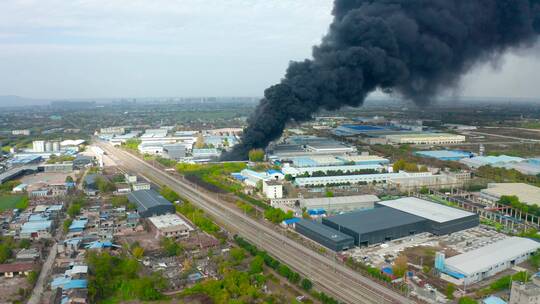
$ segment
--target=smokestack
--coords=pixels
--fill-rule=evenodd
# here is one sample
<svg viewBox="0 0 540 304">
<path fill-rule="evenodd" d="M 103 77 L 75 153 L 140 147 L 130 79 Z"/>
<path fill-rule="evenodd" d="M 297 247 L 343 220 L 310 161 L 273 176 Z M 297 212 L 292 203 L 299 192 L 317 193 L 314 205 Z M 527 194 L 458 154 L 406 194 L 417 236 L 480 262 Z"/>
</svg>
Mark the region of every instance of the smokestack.
<svg viewBox="0 0 540 304">
<path fill-rule="evenodd" d="M 248 150 L 255 148 L 265 148 L 269 142 L 278 138 L 289 121 L 302 122 L 311 119 L 312 115 L 321 109 L 336 110 L 344 106 L 360 106 L 368 94 L 378 89 L 388 93 L 395 93 L 420 105 L 425 104 L 434 96 L 446 90 L 456 88 L 462 76 L 479 64 L 496 61 L 507 51 L 531 46 L 535 43 L 540 27 L 540 0 L 335 0 L 333 12 L 334 19 L 320 45 L 313 47 L 313 58 L 298 62 L 291 62 L 281 82 L 265 90 L 264 97 L 250 118 L 241 143 L 223 157 L 227 160 L 247 158 Z"/>
</svg>

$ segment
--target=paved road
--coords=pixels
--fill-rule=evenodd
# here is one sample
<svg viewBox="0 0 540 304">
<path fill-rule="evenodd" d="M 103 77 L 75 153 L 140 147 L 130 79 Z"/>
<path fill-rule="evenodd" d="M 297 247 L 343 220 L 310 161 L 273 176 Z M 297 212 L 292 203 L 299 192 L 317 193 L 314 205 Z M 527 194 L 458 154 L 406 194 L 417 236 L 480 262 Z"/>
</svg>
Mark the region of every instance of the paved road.
<svg viewBox="0 0 540 304">
<path fill-rule="evenodd" d="M 30 298 L 26 304 L 37 304 L 42 303 L 41 299 L 42 295 L 46 288 L 46 285 L 48 281 L 48 278 L 51 272 L 53 264 L 55 260 L 57 253 L 57 245 L 58 244 L 54 243 L 50 250 L 47 258 L 42 268 L 38 279 L 35 285 Z"/>
<path fill-rule="evenodd" d="M 294 269 L 304 276 L 310 278 L 315 284 L 319 288 L 339 299 L 348 303 L 360 304 L 409 303 L 415 302 L 385 287 L 380 285 L 327 257 L 321 255 L 308 248 L 303 246 L 281 234 L 277 231 L 243 214 L 237 210 L 220 201 L 218 197 L 198 190 L 192 185 L 185 181 L 174 178 L 170 175 L 153 167 L 145 162 L 126 152 L 115 148 L 105 143 L 97 144 L 114 159 L 118 165 L 135 172 L 140 172 L 155 182 L 169 187 L 185 196 L 200 207 L 219 223 L 228 229 L 236 232 Z"/>
</svg>

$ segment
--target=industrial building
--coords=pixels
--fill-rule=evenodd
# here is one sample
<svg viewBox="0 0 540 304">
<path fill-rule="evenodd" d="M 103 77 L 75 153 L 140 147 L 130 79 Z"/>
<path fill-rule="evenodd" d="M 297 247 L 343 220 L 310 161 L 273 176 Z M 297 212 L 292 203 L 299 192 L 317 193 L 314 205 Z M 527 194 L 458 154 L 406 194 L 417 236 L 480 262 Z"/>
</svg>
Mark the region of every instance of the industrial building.
<svg viewBox="0 0 540 304">
<path fill-rule="evenodd" d="M 497 156 L 480 156 L 469 158 L 465 158 L 460 160 L 460 162 L 471 168 L 477 168 L 488 165 L 493 166 L 502 166 L 506 165 L 510 163 L 516 163 L 523 162 L 525 159 L 519 157 L 515 157 L 503 155 Z"/>
<path fill-rule="evenodd" d="M 175 213 L 175 206 L 154 190 L 140 190 L 131 192 L 128 196 L 130 202 L 136 205 L 137 212 L 139 216 L 143 218 L 171 213 Z"/>
<path fill-rule="evenodd" d="M 487 188 L 480 191 L 481 198 L 490 202 L 493 203 L 497 202 L 503 196 L 514 196 L 518 197 L 519 201 L 523 203 L 531 205 L 535 204 L 540 205 L 540 188 L 530 185 L 523 183 L 489 183 Z"/>
<path fill-rule="evenodd" d="M 163 145 L 163 157 L 174 160 L 181 160 L 181 159 L 186 157 L 186 153 L 187 149 L 185 144 L 178 143 L 176 144 L 169 144 Z"/>
<path fill-rule="evenodd" d="M 375 209 L 357 211 L 326 218 L 322 218 L 322 224 L 353 237 L 355 246 L 366 246 L 396 239 L 426 231 L 426 219 L 388 207 L 373 208 Z"/>
<path fill-rule="evenodd" d="M 407 178 L 422 177 L 433 176 L 432 172 L 419 172 L 415 173 L 401 172 L 396 173 L 391 173 L 369 174 L 346 175 L 332 176 L 310 177 L 304 177 L 296 178 L 294 182 L 297 185 L 301 187 L 312 186 L 325 186 L 331 184 L 357 184 L 377 182 L 381 182 L 385 183 L 395 178 Z"/>
<path fill-rule="evenodd" d="M 466 136 L 447 133 L 413 133 L 411 134 L 401 134 L 387 135 L 386 138 L 390 143 L 399 144 L 422 144 L 433 145 L 448 144 L 461 143 L 465 142 Z"/>
<path fill-rule="evenodd" d="M 190 232 L 194 230 L 186 221 L 179 216 L 175 214 L 166 214 L 164 215 L 149 217 L 148 220 L 150 224 L 151 230 L 155 232 L 156 238 L 166 237 L 173 238 L 188 237 Z"/>
<path fill-rule="evenodd" d="M 354 239 L 350 236 L 326 226 L 319 223 L 303 219 L 300 219 L 295 225 L 295 229 L 297 232 L 334 251 L 340 251 L 348 249 L 354 246 Z"/>
<path fill-rule="evenodd" d="M 377 203 L 377 205 L 388 207 L 413 215 L 426 219 L 427 221 L 426 231 L 438 235 L 443 235 L 475 227 L 479 225 L 479 219 L 478 214 L 428 201 L 414 197 L 407 197 L 395 200 L 383 201 Z"/>
<path fill-rule="evenodd" d="M 442 278 L 455 283 L 469 285 L 483 280 L 525 261 L 540 248 L 540 243 L 530 239 L 517 237 L 510 237 L 477 249 L 476 249 L 445 259 L 441 252 L 437 255 L 435 267 L 442 273 Z"/>
<path fill-rule="evenodd" d="M 472 153 L 463 151 L 455 150 L 433 150 L 429 151 L 418 151 L 413 154 L 423 157 L 432 158 L 433 158 L 444 161 L 458 161 L 464 158 L 470 158 L 474 155 Z"/>
<path fill-rule="evenodd" d="M 369 209 L 374 208 L 376 202 L 381 201 L 378 197 L 374 195 L 357 195 L 353 196 L 332 197 L 316 198 L 309 198 L 299 199 L 299 207 L 309 209 L 323 209 L 328 212 L 343 211 L 351 211 L 361 209 Z"/>
<path fill-rule="evenodd" d="M 306 175 L 304 174 L 312 175 L 316 172 L 326 174 L 330 172 L 339 172 L 343 174 L 349 174 L 357 172 L 370 171 L 374 171 L 381 172 L 386 169 L 384 166 L 376 164 L 372 164 L 368 165 L 350 165 L 328 166 L 304 167 L 293 167 L 285 164 L 282 168 L 283 174 L 289 174 L 294 177 L 299 176 Z"/>
<path fill-rule="evenodd" d="M 283 196 L 283 186 L 280 181 L 272 180 L 264 180 L 263 183 L 262 191 L 266 198 L 273 199 L 282 198 Z"/>
</svg>

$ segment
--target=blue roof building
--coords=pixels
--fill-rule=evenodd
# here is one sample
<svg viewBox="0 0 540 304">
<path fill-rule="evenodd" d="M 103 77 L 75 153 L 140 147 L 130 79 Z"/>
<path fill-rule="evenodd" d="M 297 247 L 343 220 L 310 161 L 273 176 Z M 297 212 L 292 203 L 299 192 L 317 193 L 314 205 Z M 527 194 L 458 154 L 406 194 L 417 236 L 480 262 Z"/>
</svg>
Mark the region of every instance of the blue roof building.
<svg viewBox="0 0 540 304">
<path fill-rule="evenodd" d="M 444 161 L 458 161 L 464 158 L 469 158 L 473 156 L 473 154 L 469 152 L 462 151 L 456 150 L 433 150 L 431 151 L 419 151 L 415 152 L 415 154 L 422 157 L 433 158 Z"/>
<path fill-rule="evenodd" d="M 483 300 L 482 301 L 483 304 L 507 304 L 507 302 L 506 302 L 500 298 L 496 296 L 492 295 L 491 296 Z"/>
<path fill-rule="evenodd" d="M 69 232 L 80 232 L 84 230 L 88 221 L 87 219 L 81 219 L 79 220 L 74 220 L 70 226 L 69 227 Z"/>
</svg>

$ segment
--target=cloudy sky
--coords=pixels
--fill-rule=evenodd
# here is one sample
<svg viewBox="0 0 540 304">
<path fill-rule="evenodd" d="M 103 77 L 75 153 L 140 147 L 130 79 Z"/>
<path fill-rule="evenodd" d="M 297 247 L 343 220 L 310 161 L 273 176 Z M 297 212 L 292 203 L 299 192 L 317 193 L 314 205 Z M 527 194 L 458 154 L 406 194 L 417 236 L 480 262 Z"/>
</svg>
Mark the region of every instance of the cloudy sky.
<svg viewBox="0 0 540 304">
<path fill-rule="evenodd" d="M 260 96 L 265 88 L 280 80 L 289 60 L 300 60 L 310 56 L 311 46 L 318 43 L 330 22 L 331 0 L 14 0 L 0 0 L 0 95 L 18 95 L 26 97 L 59 98 L 143 97 L 158 96 Z M 470 96 L 540 97 L 537 75 L 540 70 L 540 58 L 530 51 L 506 56 L 496 67 L 490 66 L 480 67 L 464 79 L 460 94 Z"/>
</svg>

